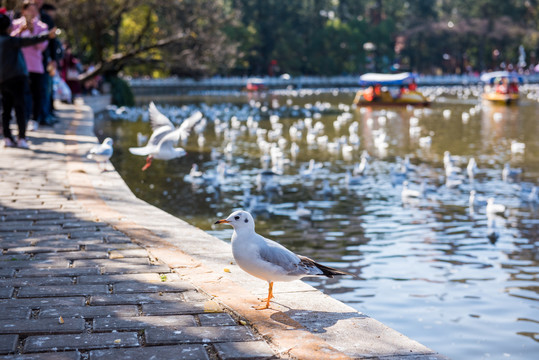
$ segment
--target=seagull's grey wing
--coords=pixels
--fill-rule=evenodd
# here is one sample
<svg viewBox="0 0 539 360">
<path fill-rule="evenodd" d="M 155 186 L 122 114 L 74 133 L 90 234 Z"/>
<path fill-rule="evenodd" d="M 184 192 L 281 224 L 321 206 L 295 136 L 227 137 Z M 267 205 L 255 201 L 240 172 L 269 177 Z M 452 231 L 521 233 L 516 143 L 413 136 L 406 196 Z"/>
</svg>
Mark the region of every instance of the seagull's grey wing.
<svg viewBox="0 0 539 360">
<path fill-rule="evenodd" d="M 178 142 L 180 138 L 181 130 L 181 128 L 178 128 L 173 131 L 169 132 L 162 137 L 158 145 L 158 147 L 162 149 L 166 148 L 170 149 L 175 147 Z"/>
<path fill-rule="evenodd" d="M 157 146 L 162 140 L 165 136 L 171 133 L 175 130 L 174 126 L 170 126 L 170 127 L 166 126 L 162 126 L 153 132 L 148 142 L 147 146 Z"/>
<path fill-rule="evenodd" d="M 153 132 L 147 144 L 143 147 L 130 147 L 129 150 L 132 154 L 140 156 L 145 156 L 151 154 L 156 149 L 158 145 L 166 135 L 173 132 L 175 128 L 166 126 L 162 126 Z"/>
<path fill-rule="evenodd" d="M 158 110 L 154 103 L 155 102 L 151 102 L 149 106 L 149 112 L 150 124 L 152 128 L 153 131 L 163 126 L 167 126 L 173 128 L 174 126 L 172 122 L 163 114 Z"/>
<path fill-rule="evenodd" d="M 283 246 L 271 240 L 264 238 L 265 242 L 265 246 L 261 246 L 259 253 L 260 258 L 265 261 L 273 264 L 280 267 L 288 274 L 293 275 L 297 274 L 298 268 L 298 264 L 301 262 L 297 255 Z"/>
<path fill-rule="evenodd" d="M 113 148 L 109 146 L 105 146 L 101 148 L 97 154 L 107 157 L 111 157 L 113 153 Z"/>
<path fill-rule="evenodd" d="M 188 137 L 192 129 L 203 119 L 203 114 L 199 111 L 197 111 L 189 117 L 183 121 L 179 128 L 180 132 L 179 134 L 180 138 L 185 139 Z"/>
</svg>

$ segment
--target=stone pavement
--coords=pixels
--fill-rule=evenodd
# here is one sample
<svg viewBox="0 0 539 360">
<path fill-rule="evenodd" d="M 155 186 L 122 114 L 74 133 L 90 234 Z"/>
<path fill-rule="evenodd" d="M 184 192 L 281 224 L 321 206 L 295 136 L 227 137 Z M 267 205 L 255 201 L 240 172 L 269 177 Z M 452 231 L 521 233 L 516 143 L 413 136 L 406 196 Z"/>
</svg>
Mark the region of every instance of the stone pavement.
<svg viewBox="0 0 539 360">
<path fill-rule="evenodd" d="M 244 273 L 233 262 L 230 245 L 136 198 L 115 170 L 103 172 L 84 156 L 95 143 L 92 108 L 80 104 L 76 106 L 63 105 L 60 111 L 61 122 L 54 127 L 29 132 L 32 150 L 0 148 L 0 242 L 2 250 L 0 258 L 0 353 L 7 359 L 219 359 L 263 359 L 272 358 L 327 359 L 377 358 L 390 359 L 444 359 L 443 356 L 371 318 L 299 281 L 277 284 L 271 309 L 260 311 L 252 309 L 267 292 L 266 283 Z M 98 99 L 92 99 L 94 109 L 98 106 Z"/>
<path fill-rule="evenodd" d="M 4 359 L 151 359 L 218 359 L 237 358 L 247 353 L 250 358 L 270 358 L 274 353 L 264 340 L 224 310 L 219 304 L 171 271 L 170 267 L 150 256 L 147 250 L 136 244 L 125 234 L 99 219 L 75 200 L 69 183 L 67 142 L 64 134 L 68 129 L 71 112 L 62 111 L 63 121 L 53 129 L 47 128 L 29 133 L 32 150 L 0 148 L 0 242 L 2 250 L 0 257 L 0 354 L 9 354 Z"/>
</svg>

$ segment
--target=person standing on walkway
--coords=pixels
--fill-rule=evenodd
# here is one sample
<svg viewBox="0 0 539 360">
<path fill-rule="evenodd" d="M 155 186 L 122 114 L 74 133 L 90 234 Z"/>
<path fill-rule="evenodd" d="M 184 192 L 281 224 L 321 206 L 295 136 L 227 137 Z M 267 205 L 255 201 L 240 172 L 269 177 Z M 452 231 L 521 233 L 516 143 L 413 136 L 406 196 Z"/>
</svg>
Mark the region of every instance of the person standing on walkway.
<svg viewBox="0 0 539 360">
<path fill-rule="evenodd" d="M 0 88 L 2 99 L 3 110 L 2 115 L 2 120 L 4 140 L 4 146 L 9 147 L 13 147 L 16 145 L 22 148 L 28 148 L 25 134 L 26 128 L 26 121 L 24 95 L 27 90 L 28 84 L 28 72 L 22 52 L 21 48 L 34 45 L 56 37 L 56 27 L 40 35 L 32 37 L 26 37 L 10 36 L 11 21 L 9 17 L 0 13 Z M 18 140 L 19 141 L 15 142 L 10 130 L 11 112 L 14 108 L 19 131 Z M 23 31 L 27 29 L 23 26 L 18 31 Z"/>
<path fill-rule="evenodd" d="M 29 74 L 30 94 L 27 101 L 26 107 L 28 115 L 32 114 L 32 119 L 37 122 L 43 124 L 45 120 L 45 116 L 43 106 L 43 95 L 42 97 L 43 88 L 44 74 L 45 70 L 43 64 L 43 51 L 47 48 L 48 42 L 46 41 L 22 49 L 23 54 Z M 29 37 L 38 35 L 48 30 L 48 26 L 39 20 L 39 14 L 38 9 L 33 0 L 25 0 L 22 7 L 22 15 L 20 18 L 13 20 L 13 25 L 12 36 L 25 37 Z M 24 26 L 25 30 L 21 30 Z"/>
<path fill-rule="evenodd" d="M 53 98 L 53 78 L 59 66 L 59 62 L 63 57 L 63 49 L 60 42 L 56 39 L 49 41 L 49 42 L 47 47 L 43 53 L 43 65 L 45 70 L 44 74 L 42 95 L 42 99 L 44 118 L 42 121 L 45 125 L 52 125 L 56 120 L 54 115 Z M 53 4 L 43 3 L 43 0 L 35 0 L 35 3 L 39 10 L 39 16 L 41 21 L 47 25 L 49 29 L 55 27 L 55 21 L 57 8 Z"/>
</svg>

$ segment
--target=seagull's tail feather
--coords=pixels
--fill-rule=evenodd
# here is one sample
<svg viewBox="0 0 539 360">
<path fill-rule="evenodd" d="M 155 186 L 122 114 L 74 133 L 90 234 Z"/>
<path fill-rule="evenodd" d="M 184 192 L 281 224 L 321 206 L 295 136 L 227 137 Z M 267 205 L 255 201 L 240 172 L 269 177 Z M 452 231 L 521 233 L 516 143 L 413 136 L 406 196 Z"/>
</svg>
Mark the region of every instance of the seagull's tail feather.
<svg viewBox="0 0 539 360">
<path fill-rule="evenodd" d="M 340 270 L 333 268 L 320 264 L 309 258 L 304 256 L 298 255 L 300 259 L 302 264 L 308 267 L 315 267 L 321 271 L 322 271 L 322 275 L 332 278 L 335 276 L 350 275 L 356 277 L 358 277 L 356 275 L 351 273 Z"/>
</svg>

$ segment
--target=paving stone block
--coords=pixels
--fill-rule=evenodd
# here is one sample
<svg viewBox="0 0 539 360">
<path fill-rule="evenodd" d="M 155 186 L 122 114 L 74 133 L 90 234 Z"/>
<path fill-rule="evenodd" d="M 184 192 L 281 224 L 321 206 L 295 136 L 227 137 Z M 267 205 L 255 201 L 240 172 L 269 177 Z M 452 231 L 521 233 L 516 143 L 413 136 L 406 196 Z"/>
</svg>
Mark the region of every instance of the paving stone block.
<svg viewBox="0 0 539 360">
<path fill-rule="evenodd" d="M 138 340 L 137 333 L 131 332 L 125 332 L 123 333 L 103 333 L 68 335 L 31 336 L 26 339 L 24 350 L 26 352 L 30 352 L 49 351 L 54 349 L 63 350 L 85 350 L 105 348 L 116 347 L 132 347 L 140 345 Z"/>
<path fill-rule="evenodd" d="M 102 305 L 141 304 L 157 303 L 174 302 L 179 302 L 183 301 L 183 297 L 179 294 L 173 293 L 163 293 L 162 295 L 158 294 L 121 294 L 99 295 L 92 295 L 90 299 L 90 305 Z"/>
<path fill-rule="evenodd" d="M 166 303 L 144 304 L 142 306 L 142 311 L 144 315 L 170 315 L 191 314 L 204 313 L 204 303 L 198 302 L 178 302 L 172 303 L 168 302 Z"/>
<path fill-rule="evenodd" d="M 0 262 L 5 261 L 23 260 L 27 260 L 31 257 L 30 256 L 29 254 L 12 254 L 10 255 L 0 255 Z M 0 248 L 2 244 L 0 242 Z"/>
<path fill-rule="evenodd" d="M 174 330 L 151 328 L 145 330 L 145 337 L 147 345 L 170 344 L 181 342 L 182 343 L 207 343 L 224 342 L 247 341 L 252 341 L 256 339 L 248 328 L 243 326 L 213 327 L 184 327 L 178 330 Z"/>
<path fill-rule="evenodd" d="M 137 348 L 119 349 L 94 350 L 90 352 L 90 360 L 106 360 L 113 359 L 134 360 L 202 360 L 209 359 L 208 355 L 202 345 L 192 344 L 187 345 L 163 346 Z"/>
<path fill-rule="evenodd" d="M 110 256 L 108 256 L 112 259 L 116 259 L 133 257 L 137 257 L 148 258 L 148 251 L 142 248 L 138 249 L 137 249 L 114 250 L 110 251 Z"/>
<path fill-rule="evenodd" d="M 84 260 L 75 260 L 73 263 L 73 267 L 90 267 L 94 266 L 119 267 L 123 267 L 127 266 L 128 267 L 134 265 L 148 265 L 150 264 L 148 256 L 145 258 L 132 258 L 110 259 L 98 259 L 90 260 L 92 259 Z"/>
<path fill-rule="evenodd" d="M 113 290 L 114 293 L 130 293 L 153 292 L 181 292 L 189 290 L 194 290 L 194 286 L 187 282 L 181 281 L 174 282 L 164 282 L 152 284 L 137 282 L 124 282 L 114 285 Z"/>
<path fill-rule="evenodd" d="M 18 271 L 15 275 L 17 277 L 34 277 L 51 276 L 55 277 L 60 276 L 71 276 L 92 275 L 96 275 L 100 273 L 99 268 L 93 267 L 87 268 L 60 268 L 48 269 L 44 268 L 28 269 L 22 269 Z"/>
<path fill-rule="evenodd" d="M 43 259 L 47 259 L 59 257 L 69 260 L 90 259 L 104 259 L 108 258 L 108 253 L 104 251 L 75 251 L 73 252 L 68 252 L 49 254 L 51 253 L 46 253 L 36 254 L 34 258 L 35 260 Z"/>
<path fill-rule="evenodd" d="M 31 313 L 31 309 L 28 307 L 2 307 L 3 311 L 0 311 L 0 320 L 15 319 L 27 319 L 29 318 Z"/>
<path fill-rule="evenodd" d="M 0 335 L 0 354 L 4 354 L 12 352 L 14 352 L 17 346 L 18 339 L 18 335 Z"/>
<path fill-rule="evenodd" d="M 3 268 L 24 269 L 43 268 L 67 268 L 69 265 L 69 261 L 62 259 L 49 259 L 45 260 L 24 260 L 6 261 L 0 262 L 0 267 Z"/>
<path fill-rule="evenodd" d="M 195 290 L 191 290 L 182 293 L 183 296 L 186 301 L 196 302 L 197 301 L 206 301 L 208 297 L 208 296 Z"/>
<path fill-rule="evenodd" d="M 0 279 L 0 286 L 11 286 L 15 287 L 32 286 L 55 285 L 65 285 L 72 284 L 73 280 L 69 277 L 37 277 L 33 278 L 12 278 Z"/>
<path fill-rule="evenodd" d="M 84 331 L 85 327 L 85 320 L 80 318 L 66 318 L 61 325 L 58 319 L 42 319 L 20 320 L 4 320 L 0 321 L 0 334 L 37 334 L 60 333 L 78 333 Z"/>
<path fill-rule="evenodd" d="M 14 288 L 10 287 L 0 287 L 0 299 L 11 298 L 12 294 L 13 294 Z"/>
<path fill-rule="evenodd" d="M 44 306 L 81 306 L 85 304 L 85 298 L 81 296 L 79 297 L 65 297 L 33 298 L 26 298 L 4 299 L 0 299 L 0 306 L 11 307 L 28 307 L 34 309 L 38 309 Z"/>
<path fill-rule="evenodd" d="M 87 223 L 89 222 L 81 221 L 75 221 L 77 220 L 73 221 L 64 222 L 62 226 L 64 229 L 71 228 L 77 229 L 80 228 L 84 228 L 90 226 L 94 226 L 97 228 L 107 227 L 108 225 L 107 223 L 101 222 L 96 221 L 90 224 Z"/>
<path fill-rule="evenodd" d="M 90 244 L 86 246 L 86 250 L 89 251 L 110 251 L 114 250 L 133 249 L 140 249 L 140 246 L 133 243 L 102 243 L 100 244 Z"/>
<path fill-rule="evenodd" d="M 200 314 L 198 315 L 200 322 L 202 326 L 233 326 L 238 324 L 228 313 L 209 313 L 207 314 Z"/>
<path fill-rule="evenodd" d="M 75 317 L 82 317 L 87 319 L 99 317 L 129 317 L 138 316 L 139 312 L 137 306 L 133 305 L 112 305 L 110 306 L 60 306 L 41 308 L 39 315 L 39 318 L 56 318 L 60 316 L 64 318 Z"/>
<path fill-rule="evenodd" d="M 4 222 L 0 228 L 0 233 L 5 232 L 12 232 L 27 231 L 28 228 L 32 225 L 33 221 L 29 220 L 31 221 L 25 220 L 27 221 L 12 221 L 5 223 Z"/>
<path fill-rule="evenodd" d="M 9 355 L 2 358 L 4 360 L 80 360 L 80 353 L 77 351 L 68 351 L 64 352 L 55 352 L 43 353 L 25 354 Z"/>
<path fill-rule="evenodd" d="M 125 236 L 108 236 L 105 238 L 105 242 L 108 243 L 115 244 L 128 243 L 132 243 L 132 241 L 129 237 Z"/>
<path fill-rule="evenodd" d="M 0 278 L 11 277 L 15 274 L 15 269 L 9 268 L 0 268 Z"/>
<path fill-rule="evenodd" d="M 97 332 L 106 331 L 111 331 L 115 330 L 120 331 L 136 331 L 148 328 L 161 328 L 180 329 L 181 327 L 192 326 L 197 326 L 194 316 L 190 315 L 175 315 L 173 316 L 143 316 L 127 318 L 97 318 L 93 320 L 93 330 Z"/>
<path fill-rule="evenodd" d="M 30 246 L 16 247 L 8 248 L 5 254 L 24 253 L 36 253 L 57 252 L 72 251 L 76 251 L 80 248 L 78 244 L 74 244 L 72 245 L 67 245 L 61 248 L 53 246 Z"/>
<path fill-rule="evenodd" d="M 29 297 L 37 297 L 60 296 L 75 296 L 79 295 L 88 296 L 94 294 L 105 294 L 109 293 L 107 285 L 55 285 L 50 286 L 43 286 L 31 287 L 33 286 L 24 287 L 19 290 L 18 297 L 22 298 Z"/>
<path fill-rule="evenodd" d="M 99 239 L 104 241 L 104 240 L 109 233 L 105 231 L 98 231 L 97 232 L 95 228 L 87 229 L 82 229 L 78 228 L 80 229 L 68 229 L 69 237 L 72 239 L 84 239 L 88 238 L 93 239 Z"/>
<path fill-rule="evenodd" d="M 170 272 L 170 268 L 165 265 L 138 265 L 134 264 L 132 265 L 116 266 L 112 267 L 106 266 L 101 269 L 101 273 L 106 274 L 119 274 L 140 273 L 145 273 L 152 272 L 165 273 Z"/>
<path fill-rule="evenodd" d="M 277 358 L 267 343 L 263 341 L 251 341 L 247 342 L 227 342 L 214 344 L 220 359 L 224 360 L 235 359 L 264 359 Z"/>
<path fill-rule="evenodd" d="M 82 276 L 78 277 L 78 284 L 113 284 L 127 281 L 130 282 L 134 281 L 138 281 L 146 283 L 153 283 L 162 281 L 162 277 L 157 273 L 141 273 L 139 274 L 136 273 L 132 274 L 110 275 L 94 275 Z M 169 274 L 168 274 L 163 278 L 168 280 Z"/>
</svg>

